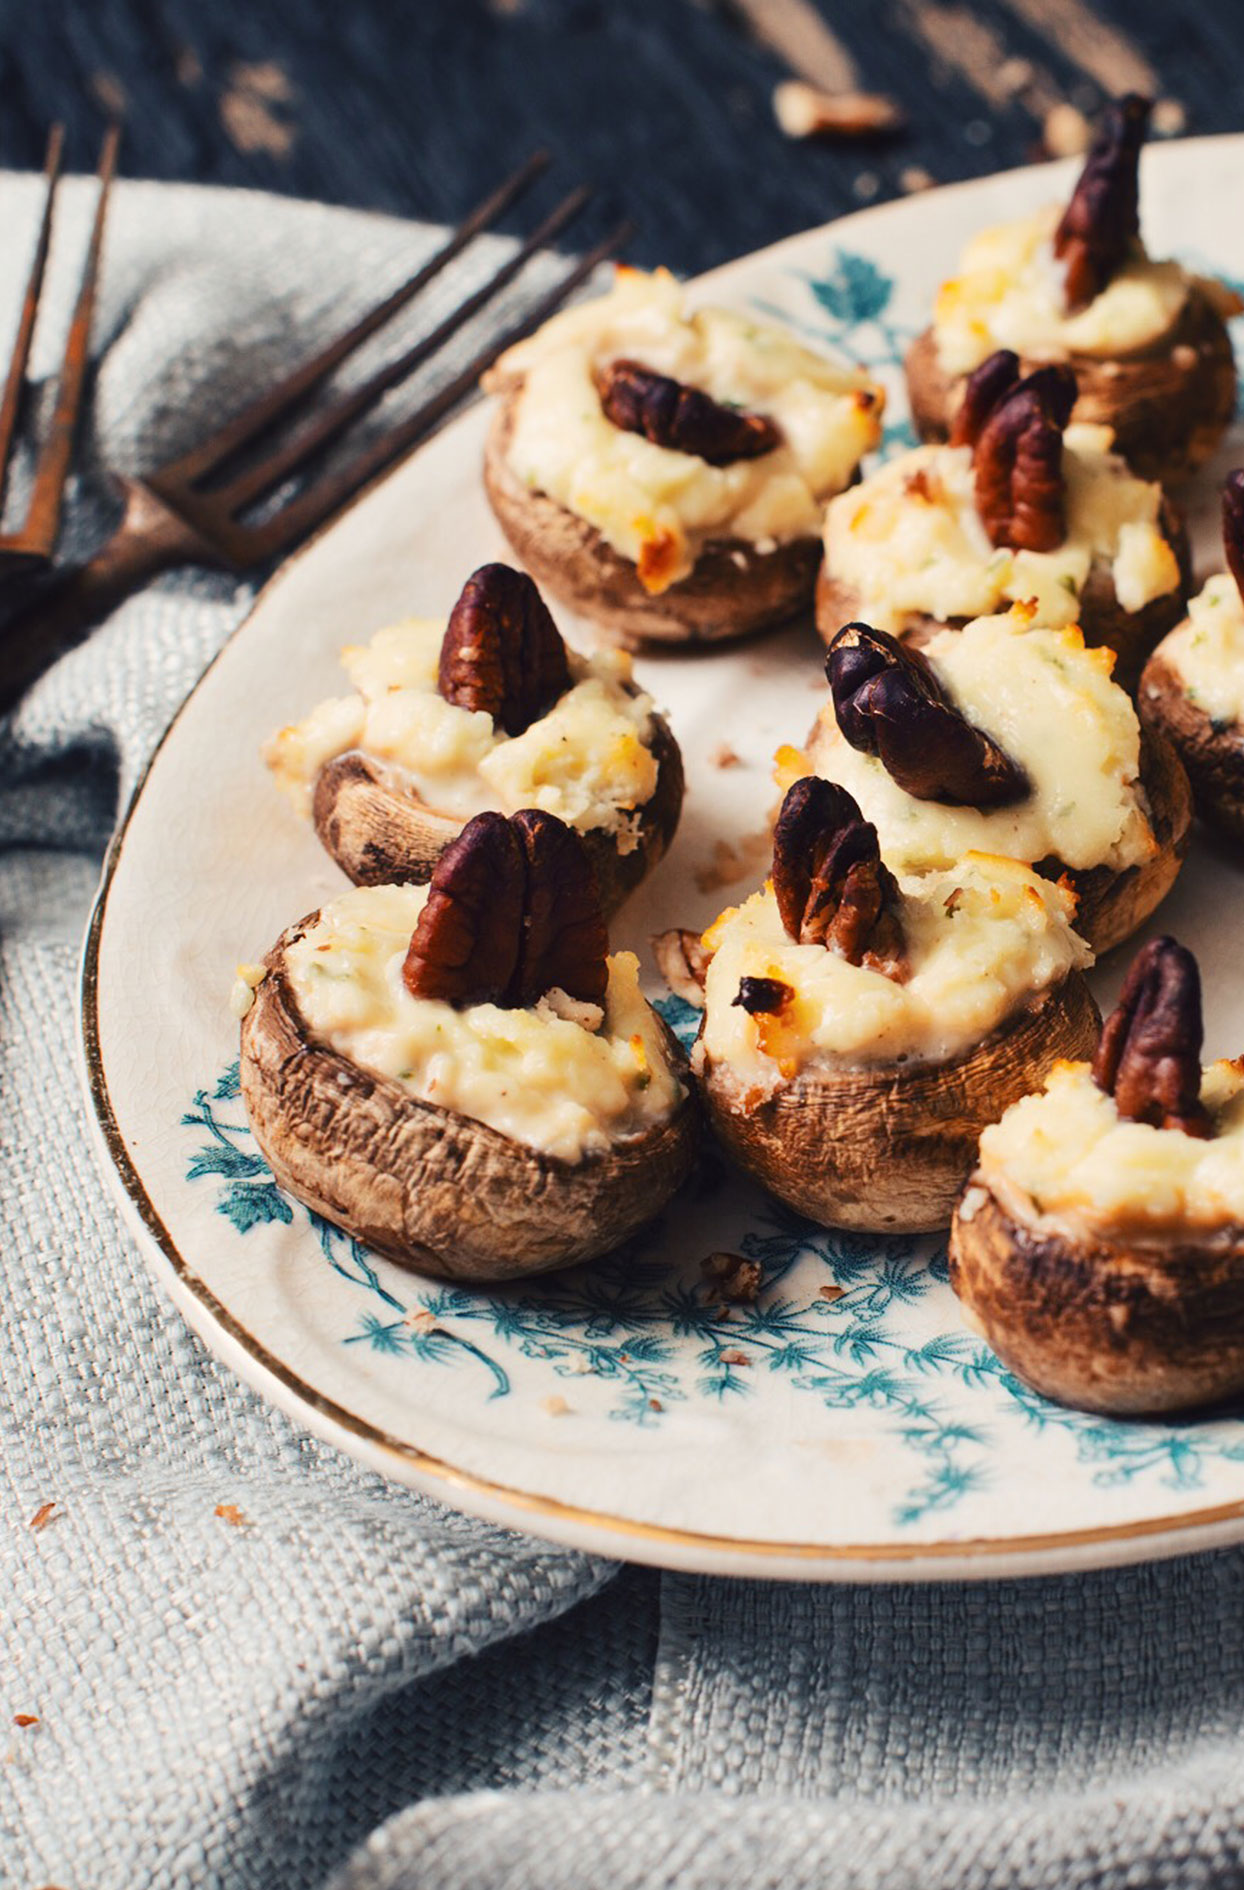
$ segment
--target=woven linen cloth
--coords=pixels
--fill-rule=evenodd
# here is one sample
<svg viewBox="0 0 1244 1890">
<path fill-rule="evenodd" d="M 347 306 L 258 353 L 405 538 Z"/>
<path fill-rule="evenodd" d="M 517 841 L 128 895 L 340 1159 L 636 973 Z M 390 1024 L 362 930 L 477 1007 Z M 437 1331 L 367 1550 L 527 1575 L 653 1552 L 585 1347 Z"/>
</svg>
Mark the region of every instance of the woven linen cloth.
<svg viewBox="0 0 1244 1890">
<path fill-rule="evenodd" d="M 1233 1553 L 1072 1580 L 940 1588 L 814 1588 L 715 1581 L 622 1568 L 468 1520 L 362 1472 L 264 1405 L 211 1361 L 149 1281 L 91 1153 L 76 1070 L 76 961 L 103 850 L 117 813 L 170 714 L 250 601 L 233 581 L 183 571 L 136 597 L 42 680 L 0 735 L 0 1055 L 4 1316 L 0 1328 L 0 1594 L 4 1655 L 0 1732 L 0 1882 L 17 1890 L 314 1890 L 560 1890 L 561 1886 L 987 1887 L 1191 1885 L 1244 1883 L 1244 1557 Z M 108 469 L 140 472 L 196 441 L 224 413 L 407 272 L 435 239 L 426 228 L 251 195 L 125 184 L 116 195 L 95 337 L 100 363 L 67 525 L 66 554 L 87 553 L 116 513 Z M 91 202 L 88 188 L 66 190 L 33 372 L 45 381 L 57 354 Z M 37 207 L 35 180 L 6 178 L 0 192 L 9 245 L 0 263 L 0 307 L 15 308 Z"/>
</svg>

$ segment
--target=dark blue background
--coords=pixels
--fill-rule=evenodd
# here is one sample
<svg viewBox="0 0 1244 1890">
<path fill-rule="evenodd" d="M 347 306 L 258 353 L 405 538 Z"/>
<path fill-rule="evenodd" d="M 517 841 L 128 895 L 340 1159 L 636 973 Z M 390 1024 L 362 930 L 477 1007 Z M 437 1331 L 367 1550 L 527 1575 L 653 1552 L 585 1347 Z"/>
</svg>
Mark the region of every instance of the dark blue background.
<svg viewBox="0 0 1244 1890">
<path fill-rule="evenodd" d="M 941 182 L 991 171 L 1039 154 L 1040 120 L 1018 101 L 992 108 L 962 76 L 935 68 L 898 0 L 820 0 L 869 87 L 891 93 L 909 113 L 908 133 L 882 144 L 794 145 L 777 130 L 768 101 L 783 64 L 756 43 L 722 0 L 261 0 L 4 0 L 0 7 L 0 164 L 37 167 L 50 120 L 67 120 L 71 164 L 92 164 L 104 108 L 124 101 L 127 123 L 123 168 L 128 175 L 246 185 L 424 217 L 453 219 L 537 142 L 553 146 L 559 182 L 585 174 L 603 188 L 599 217 L 623 207 L 641 224 L 631 256 L 690 272 L 901 189 L 903 171 L 918 165 Z M 1110 0 L 1096 10 L 1122 27 L 1185 108 L 1191 133 L 1244 127 L 1244 7 L 1206 0 L 1195 9 L 1167 0 Z M 1038 60 L 1077 105 L 1092 111 L 1102 90 L 1049 39 L 988 0 L 972 11 L 1003 38 L 1008 54 Z"/>
</svg>

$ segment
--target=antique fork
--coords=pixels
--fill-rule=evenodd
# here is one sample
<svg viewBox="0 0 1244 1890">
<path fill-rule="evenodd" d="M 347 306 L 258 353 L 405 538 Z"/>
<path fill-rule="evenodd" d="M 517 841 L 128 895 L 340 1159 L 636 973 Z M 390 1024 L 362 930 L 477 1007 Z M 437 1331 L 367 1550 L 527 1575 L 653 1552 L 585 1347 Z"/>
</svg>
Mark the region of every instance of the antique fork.
<svg viewBox="0 0 1244 1890">
<path fill-rule="evenodd" d="M 258 522 L 246 523 L 242 515 L 303 467 L 388 390 L 425 361 L 511 281 L 535 252 L 553 241 L 586 204 L 591 192 L 580 186 L 562 200 L 487 281 L 425 336 L 355 389 L 341 394 L 290 438 L 230 475 L 227 469 L 240 454 L 305 406 L 313 390 L 515 201 L 550 162 L 546 153 L 537 151 L 493 192 L 418 271 L 349 329 L 195 448 L 144 479 L 124 478 L 125 511 L 117 531 L 88 563 L 60 581 L 0 630 L 0 714 L 7 710 L 60 653 L 150 577 L 177 564 L 194 563 L 243 572 L 287 552 L 384 468 L 427 436 L 473 387 L 479 376 L 504 350 L 544 320 L 632 234 L 629 224 L 620 224 L 575 263 L 507 328 L 487 341 L 453 377 L 408 416 L 361 448 L 345 466 L 319 475 Z"/>
<path fill-rule="evenodd" d="M 82 399 L 88 356 L 90 329 L 110 188 L 115 174 L 120 127 L 112 124 L 105 135 L 97 168 L 99 191 L 82 279 L 63 354 L 52 420 L 37 460 L 30 497 L 21 526 L 11 533 L 0 533 L 0 576 L 33 571 L 50 561 L 58 535 L 64 491 Z M 49 249 L 56 193 L 61 173 L 64 129 L 58 122 L 49 134 L 44 171 L 47 187 L 31 270 L 21 310 L 17 335 L 0 404 L 0 498 L 7 480 L 12 442 L 25 383 L 28 360 Z"/>
</svg>

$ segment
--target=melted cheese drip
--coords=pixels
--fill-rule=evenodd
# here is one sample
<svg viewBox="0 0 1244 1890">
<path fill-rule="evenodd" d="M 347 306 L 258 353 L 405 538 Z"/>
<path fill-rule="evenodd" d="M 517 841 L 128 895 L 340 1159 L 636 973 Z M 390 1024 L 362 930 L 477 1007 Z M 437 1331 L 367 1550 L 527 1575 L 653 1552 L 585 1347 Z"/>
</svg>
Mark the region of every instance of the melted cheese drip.
<svg viewBox="0 0 1244 1890">
<path fill-rule="evenodd" d="M 1067 530 L 1063 545 L 1048 554 L 993 548 L 977 513 L 971 451 L 968 447 L 927 446 L 899 456 L 862 483 L 832 500 L 827 510 L 824 537 L 827 574 L 857 590 L 859 615 L 875 627 L 897 634 L 910 614 L 926 614 L 940 620 L 985 615 L 1012 601 L 1034 600 L 1040 622 L 1054 628 L 1077 622 L 1082 592 L 1096 560 L 1108 562 L 1121 607 L 1131 613 L 1180 586 L 1179 563 L 1160 529 L 1161 487 L 1135 478 L 1110 448 L 1113 436 L 1108 428 L 1076 424 L 1065 429 L 1063 458 Z"/>
<path fill-rule="evenodd" d="M 814 353 L 775 325 L 718 308 L 686 313 L 682 286 L 664 270 L 651 275 L 623 268 L 611 293 L 563 312 L 502 357 L 485 384 L 494 390 L 521 376 L 507 463 L 519 481 L 589 522 L 618 554 L 638 564 L 643 583 L 655 594 L 690 573 L 705 542 L 730 536 L 765 549 L 818 533 L 823 500 L 847 485 L 864 453 L 879 444 L 885 393 L 865 376 Z M 618 358 L 633 358 L 718 400 L 772 417 L 784 435 L 780 446 L 758 458 L 715 467 L 692 455 L 661 447 L 606 420 L 594 384 L 593 373 Z"/>
<path fill-rule="evenodd" d="M 1213 1137 L 1205 1140 L 1127 1120 L 1093 1081 L 1087 1063 L 1060 1063 L 1048 1077 L 1044 1092 L 1019 1101 L 981 1135 L 979 1177 L 1005 1201 L 1014 1201 L 1023 1217 L 1044 1216 L 1108 1234 L 1169 1236 L 1183 1229 L 1201 1235 L 1244 1222 L 1244 1071 L 1238 1062 L 1218 1062 L 1204 1070 L 1201 1097 L 1213 1120 Z"/>
<path fill-rule="evenodd" d="M 1200 594 L 1190 601 L 1188 619 L 1162 641 L 1156 652 L 1178 674 L 1191 701 L 1222 728 L 1244 722 L 1244 604 L 1233 578 L 1226 573 L 1211 577 Z"/>
<path fill-rule="evenodd" d="M 622 852 L 635 845 L 634 815 L 655 792 L 658 768 L 651 751 L 653 705 L 651 697 L 633 689 L 631 659 L 623 652 L 603 652 L 590 658 L 568 652 L 573 686 L 548 713 L 515 738 L 508 737 L 485 711 L 469 711 L 443 701 L 435 686 L 444 622 L 414 619 L 380 631 L 366 646 L 345 648 L 341 659 L 358 693 L 320 703 L 301 723 L 283 729 L 264 747 L 264 758 L 300 813 L 309 814 L 316 776 L 329 760 L 353 748 L 406 771 L 416 793 L 430 807 L 448 815 L 468 816 L 490 808 L 509 814 L 530 806 L 549 812 L 580 831 L 599 830 L 618 835 Z"/>
<path fill-rule="evenodd" d="M 1006 616 L 980 618 L 960 631 L 941 631 L 924 652 L 957 707 L 1025 769 L 1034 791 L 1015 805 L 987 811 L 915 799 L 898 786 L 878 759 L 850 748 L 841 734 L 831 705 L 821 713 L 810 754 L 818 773 L 846 787 L 879 831 L 882 855 L 895 870 L 950 864 L 969 851 L 986 851 L 1033 863 L 1052 857 L 1075 869 L 1103 865 L 1117 871 L 1153 857 L 1157 846 L 1143 807 L 1139 779 L 1140 727 L 1131 701 L 1110 679 L 1111 653 L 1086 649 L 1078 629 L 1049 630 L 1032 622 L 1029 613 L 1018 607 Z"/>
<path fill-rule="evenodd" d="M 1064 310 L 1064 265 L 1053 256 L 1052 239 L 1063 209 L 1049 205 L 1031 217 L 981 231 L 964 250 L 957 275 L 943 284 L 936 298 L 933 323 L 940 363 L 951 377 L 969 373 L 997 348 L 1009 347 L 1030 360 L 1062 360 L 1074 353 L 1100 357 L 1120 355 L 1155 342 L 1177 322 L 1192 283 L 1178 263 L 1151 261 L 1138 239 L 1117 275 L 1087 307 L 1074 315 Z"/>
<path fill-rule="evenodd" d="M 638 989 L 638 960 L 628 952 L 611 956 L 604 1012 L 552 992 L 531 1011 L 482 1004 L 459 1010 L 444 1002 L 411 998 L 400 976 L 410 937 L 427 896 L 426 886 L 353 887 L 322 909 L 316 924 L 285 952 L 288 977 L 308 1032 L 357 1065 L 399 1083 L 409 1094 L 475 1119 L 518 1141 L 571 1163 L 607 1150 L 614 1139 L 637 1134 L 671 1116 L 684 1090 L 673 1072 L 660 1022 Z"/>
<path fill-rule="evenodd" d="M 837 1063 L 855 1067 L 893 1064 L 904 1060 L 943 1061 L 978 1043 L 1026 1001 L 1091 960 L 1089 949 L 1071 929 L 1072 899 L 1059 888 L 1013 861 L 978 855 L 961 859 L 953 869 L 900 879 L 900 913 L 912 974 L 904 984 L 819 946 L 794 943 L 783 928 L 771 885 L 721 917 L 704 937 L 713 954 L 707 973 L 703 1046 L 710 1059 L 727 1064 L 741 1082 L 764 1093 L 809 1065 Z M 778 978 L 796 993 L 778 1016 L 750 1015 L 734 1002 L 743 976 Z"/>
</svg>

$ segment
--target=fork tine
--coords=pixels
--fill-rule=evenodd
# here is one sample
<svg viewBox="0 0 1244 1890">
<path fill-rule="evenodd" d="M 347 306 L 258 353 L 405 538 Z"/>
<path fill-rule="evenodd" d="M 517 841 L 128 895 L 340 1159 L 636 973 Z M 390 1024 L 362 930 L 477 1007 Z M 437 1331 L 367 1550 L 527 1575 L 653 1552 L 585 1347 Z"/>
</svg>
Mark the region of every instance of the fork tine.
<svg viewBox="0 0 1244 1890">
<path fill-rule="evenodd" d="M 428 435 L 453 408 L 498 356 L 549 317 L 596 268 L 631 238 L 634 226 L 628 221 L 619 224 L 503 334 L 489 341 L 455 377 L 402 422 L 365 448 L 348 466 L 304 492 L 270 520 L 255 528 L 233 528 L 249 562 L 271 557 L 312 530 L 377 473 Z"/>
<path fill-rule="evenodd" d="M 64 353 L 54 411 L 48 435 L 39 456 L 23 536 L 50 555 L 58 533 L 65 484 L 81 402 L 89 356 L 90 332 L 107 210 L 121 135 L 120 125 L 114 122 L 106 132 L 98 165 L 99 190 L 86 263 Z"/>
<path fill-rule="evenodd" d="M 36 314 L 49 248 L 55 194 L 60 175 L 65 128 L 58 122 L 50 130 L 43 172 L 47 183 L 43 212 L 13 351 L 0 405 L 0 502 L 7 479 L 10 450 L 25 379 Z"/>
<path fill-rule="evenodd" d="M 309 426 L 258 465 L 248 469 L 226 487 L 213 490 L 205 496 L 206 507 L 234 516 L 328 443 L 387 390 L 404 379 L 500 292 L 519 272 L 534 253 L 554 240 L 582 209 L 592 193 L 581 186 L 569 194 L 524 241 L 513 256 L 432 331 L 364 383 L 331 406 Z M 178 499 L 191 514 L 198 494 Z M 159 479 L 152 482 L 159 489 Z"/>
<path fill-rule="evenodd" d="M 435 254 L 366 315 L 267 393 L 259 397 L 198 447 L 160 469 L 161 478 L 169 485 L 184 489 L 213 471 L 287 412 L 454 259 L 469 242 L 504 214 L 547 168 L 551 155 L 543 149 L 536 151 L 475 208 Z"/>
</svg>

